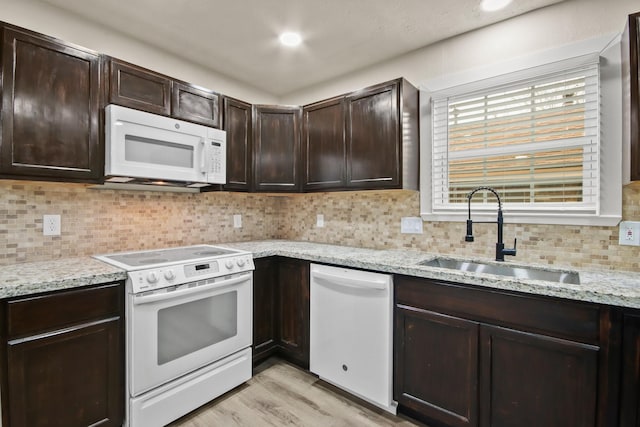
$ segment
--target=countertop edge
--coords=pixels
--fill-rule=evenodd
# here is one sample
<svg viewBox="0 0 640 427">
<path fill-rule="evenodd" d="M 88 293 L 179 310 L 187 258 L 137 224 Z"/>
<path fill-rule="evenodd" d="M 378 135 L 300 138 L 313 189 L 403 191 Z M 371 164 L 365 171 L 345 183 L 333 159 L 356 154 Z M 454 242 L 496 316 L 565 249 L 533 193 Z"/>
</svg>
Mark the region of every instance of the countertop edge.
<svg viewBox="0 0 640 427">
<path fill-rule="evenodd" d="M 420 262 L 440 255 L 409 249 L 378 250 L 311 242 L 280 240 L 260 240 L 254 241 L 215 243 L 216 245 L 249 251 L 255 259 L 273 256 L 286 257 L 339 266 L 462 284 L 497 290 L 510 291 L 620 307 L 640 309 L 640 273 L 627 272 L 578 270 L 581 277 L 581 284 L 575 285 L 474 273 L 469 273 L 433 267 L 419 266 Z M 81 257 L 22 264 L 0 267 L 0 299 L 32 295 L 45 292 L 68 289 L 117 281 L 126 280 L 127 275 L 125 271 L 90 257 Z"/>
</svg>

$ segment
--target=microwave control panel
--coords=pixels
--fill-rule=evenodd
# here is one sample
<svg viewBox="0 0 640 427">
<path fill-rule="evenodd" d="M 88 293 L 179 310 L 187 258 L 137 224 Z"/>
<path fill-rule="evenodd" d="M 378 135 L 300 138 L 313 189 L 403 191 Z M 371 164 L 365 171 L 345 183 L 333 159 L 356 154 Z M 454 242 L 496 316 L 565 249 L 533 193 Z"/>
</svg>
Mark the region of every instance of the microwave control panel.
<svg viewBox="0 0 640 427">
<path fill-rule="evenodd" d="M 226 149 L 225 132 L 216 130 L 215 135 L 210 133 L 205 144 L 205 151 L 204 155 L 205 159 L 205 171 L 207 175 L 207 182 L 218 183 L 226 183 Z"/>
</svg>

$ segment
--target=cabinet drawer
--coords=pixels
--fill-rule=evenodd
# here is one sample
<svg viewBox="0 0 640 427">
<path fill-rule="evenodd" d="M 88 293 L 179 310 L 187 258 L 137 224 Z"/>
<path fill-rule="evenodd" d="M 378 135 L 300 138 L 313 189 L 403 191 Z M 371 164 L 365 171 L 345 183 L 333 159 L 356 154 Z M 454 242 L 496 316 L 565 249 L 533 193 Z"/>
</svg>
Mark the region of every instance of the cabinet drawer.
<svg viewBox="0 0 640 427">
<path fill-rule="evenodd" d="M 96 287 L 65 291 L 33 297 L 7 301 L 7 328 L 8 340 L 67 327 L 75 324 L 108 317 L 121 315 L 124 291 L 121 283 L 112 283 Z"/>
<path fill-rule="evenodd" d="M 552 298 L 481 289 L 467 285 L 403 276 L 395 276 L 396 303 L 426 309 L 479 321 L 548 335 L 597 345 L 600 338 L 600 308 L 595 305 Z"/>
</svg>

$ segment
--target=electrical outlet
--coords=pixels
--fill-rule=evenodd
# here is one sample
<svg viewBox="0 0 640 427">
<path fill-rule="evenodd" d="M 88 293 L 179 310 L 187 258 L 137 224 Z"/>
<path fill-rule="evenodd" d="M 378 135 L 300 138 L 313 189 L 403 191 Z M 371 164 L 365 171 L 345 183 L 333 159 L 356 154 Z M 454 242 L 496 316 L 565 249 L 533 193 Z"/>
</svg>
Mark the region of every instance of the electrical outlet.
<svg viewBox="0 0 640 427">
<path fill-rule="evenodd" d="M 43 235 L 48 236 L 57 236 L 61 234 L 61 219 L 60 215 L 43 215 Z"/>
<path fill-rule="evenodd" d="M 401 217 L 401 233 L 410 234 L 408 233 L 415 234 L 423 234 L 423 223 L 422 218 L 418 217 Z"/>
<path fill-rule="evenodd" d="M 236 215 L 233 215 L 233 224 L 234 228 L 242 228 L 242 215 L 238 214 L 234 214 Z"/>
<path fill-rule="evenodd" d="M 640 222 L 628 221 L 621 221 L 619 228 L 619 245 L 627 245 L 640 246 Z"/>
<path fill-rule="evenodd" d="M 316 227 L 320 228 L 324 227 L 325 223 L 324 222 L 324 215 L 322 214 L 317 214 L 317 218 Z"/>
</svg>

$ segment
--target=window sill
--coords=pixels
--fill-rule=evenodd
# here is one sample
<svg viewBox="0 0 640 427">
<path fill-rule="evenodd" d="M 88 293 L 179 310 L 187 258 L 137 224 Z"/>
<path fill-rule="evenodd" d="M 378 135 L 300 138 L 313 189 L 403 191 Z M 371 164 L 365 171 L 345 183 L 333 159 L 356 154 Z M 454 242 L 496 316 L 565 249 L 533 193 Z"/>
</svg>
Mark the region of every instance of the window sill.
<svg viewBox="0 0 640 427">
<path fill-rule="evenodd" d="M 607 226 L 617 226 L 621 220 L 621 216 L 613 215 L 602 215 L 576 214 L 572 215 L 562 214 L 536 213 L 509 212 L 505 209 L 503 212 L 505 224 L 536 224 L 559 225 Z M 421 213 L 421 217 L 423 221 L 439 222 L 464 222 L 469 218 L 466 208 L 463 212 L 455 212 Z M 495 221 L 497 217 L 497 210 L 493 212 L 472 212 L 472 219 L 478 221 Z"/>
</svg>

